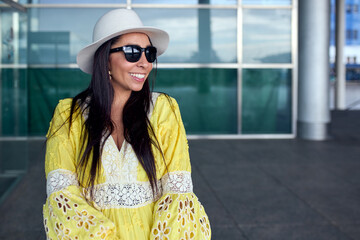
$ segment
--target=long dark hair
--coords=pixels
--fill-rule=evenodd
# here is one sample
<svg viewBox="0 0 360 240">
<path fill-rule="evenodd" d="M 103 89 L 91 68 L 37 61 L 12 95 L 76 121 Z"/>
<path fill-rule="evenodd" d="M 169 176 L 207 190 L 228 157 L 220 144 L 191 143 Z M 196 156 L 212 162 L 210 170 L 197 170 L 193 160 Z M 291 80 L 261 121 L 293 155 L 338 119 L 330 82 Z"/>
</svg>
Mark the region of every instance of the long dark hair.
<svg viewBox="0 0 360 240">
<path fill-rule="evenodd" d="M 81 152 L 83 153 L 77 164 L 77 172 L 80 180 L 85 183 L 85 187 L 90 190 L 90 199 L 93 199 L 93 195 L 94 185 L 98 175 L 101 164 L 101 154 L 105 141 L 111 134 L 114 128 L 114 124 L 111 119 L 111 107 L 114 96 L 114 92 L 108 72 L 109 67 L 108 62 L 110 48 L 120 37 L 116 37 L 106 42 L 99 47 L 94 56 L 93 71 L 91 81 L 87 89 L 77 95 L 73 98 L 71 108 L 69 120 L 70 129 L 74 114 L 79 109 L 86 113 L 85 123 L 83 127 L 83 131 L 84 135 Z M 152 145 L 156 147 L 163 157 L 161 149 L 148 118 L 151 100 L 151 95 L 149 79 L 146 79 L 142 89 L 137 92 L 133 91 L 126 103 L 123 110 L 124 139 L 130 143 L 139 161 L 146 173 L 151 185 L 154 194 L 158 192 L 157 183 L 155 161 L 151 148 Z M 90 166 L 90 177 L 85 180 L 85 172 Z"/>
</svg>

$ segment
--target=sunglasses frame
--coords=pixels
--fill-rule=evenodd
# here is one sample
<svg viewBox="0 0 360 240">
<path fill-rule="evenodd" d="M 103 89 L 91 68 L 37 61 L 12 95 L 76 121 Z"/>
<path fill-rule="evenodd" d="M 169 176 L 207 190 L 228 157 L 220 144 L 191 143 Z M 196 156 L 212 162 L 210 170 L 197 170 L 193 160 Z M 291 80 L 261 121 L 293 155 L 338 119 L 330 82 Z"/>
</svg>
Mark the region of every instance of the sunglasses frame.
<svg viewBox="0 0 360 240">
<path fill-rule="evenodd" d="M 128 62 L 133 62 L 131 63 L 137 62 L 139 61 L 141 57 L 143 52 L 145 53 L 145 56 L 148 62 L 151 63 L 155 62 L 155 61 L 157 57 L 157 49 L 153 46 L 149 46 L 145 48 L 143 48 L 137 45 L 126 45 L 124 46 L 111 49 L 110 50 L 110 54 L 113 53 L 121 51 L 124 52 L 125 57 Z M 134 55 L 134 49 L 136 49 L 141 52 L 140 53 L 139 57 L 135 59 L 130 59 L 133 57 L 130 55 Z M 155 57 L 153 61 L 150 60 L 152 60 L 151 58 L 149 49 L 154 49 L 155 51 Z M 128 51 L 127 53 L 125 48 L 129 48 L 130 47 L 132 51 L 129 53 Z"/>
</svg>

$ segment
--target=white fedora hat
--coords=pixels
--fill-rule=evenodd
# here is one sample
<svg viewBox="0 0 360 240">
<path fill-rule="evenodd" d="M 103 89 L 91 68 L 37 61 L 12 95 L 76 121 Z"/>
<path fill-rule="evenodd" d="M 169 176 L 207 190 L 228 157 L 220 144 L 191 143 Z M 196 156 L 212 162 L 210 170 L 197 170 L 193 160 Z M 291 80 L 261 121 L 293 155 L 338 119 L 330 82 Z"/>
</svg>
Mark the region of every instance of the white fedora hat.
<svg viewBox="0 0 360 240">
<path fill-rule="evenodd" d="M 164 53 L 168 46 L 169 40 L 169 35 L 164 31 L 157 28 L 152 27 L 144 26 L 138 15 L 132 10 L 126 9 L 114 9 L 116 10 L 109 11 L 98 20 L 94 27 L 93 34 L 93 43 L 87 46 L 80 51 L 77 56 L 77 63 L 81 70 L 86 73 L 92 74 L 93 62 L 94 55 L 96 51 L 102 44 L 111 39 L 115 37 L 123 34 L 137 32 L 141 33 L 145 33 L 150 39 L 153 46 L 157 48 L 157 56 L 158 56 Z"/>
</svg>

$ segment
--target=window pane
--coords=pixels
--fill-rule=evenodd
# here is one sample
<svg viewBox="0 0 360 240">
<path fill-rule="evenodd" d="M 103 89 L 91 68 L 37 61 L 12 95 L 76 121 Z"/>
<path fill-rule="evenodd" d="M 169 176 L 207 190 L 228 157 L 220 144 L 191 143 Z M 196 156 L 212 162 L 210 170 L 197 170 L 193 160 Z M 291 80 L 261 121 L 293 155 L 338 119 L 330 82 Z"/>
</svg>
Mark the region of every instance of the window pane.
<svg viewBox="0 0 360 240">
<path fill-rule="evenodd" d="M 77 8 L 32 8 L 30 11 L 30 17 L 29 48 L 29 64 L 59 64 L 76 63 L 76 55 L 82 48 L 91 43 L 92 39 L 92 31 L 97 19 L 111 9 L 103 8 L 89 8 L 85 9 Z"/>
<path fill-rule="evenodd" d="M 159 58 L 159 62 L 174 63 L 232 63 L 236 62 L 236 11 L 232 9 L 221 10 L 215 9 L 135 9 L 143 20 L 144 24 L 161 28 L 168 32 L 170 36 L 170 42 L 169 47 L 163 56 Z"/>
<path fill-rule="evenodd" d="M 50 121 L 54 110 L 60 99 L 73 97 L 85 89 L 88 85 L 90 81 L 90 75 L 84 73 L 79 69 L 43 68 L 30 69 L 28 71 L 28 83 L 29 101 L 28 105 L 29 119 L 29 136 L 44 136 L 48 130 Z"/>
<path fill-rule="evenodd" d="M 291 70 L 287 69 L 243 69 L 242 92 L 242 134 L 270 134 L 291 133 L 291 125 L 292 113 L 291 108 L 292 104 L 291 95 Z"/>
<path fill-rule="evenodd" d="M 185 128 L 188 134 L 237 134 L 237 69 L 159 69 L 158 72 L 155 90 L 167 93 L 178 101 L 180 108 Z"/>
<path fill-rule="evenodd" d="M 244 22 L 243 29 L 243 63 L 291 63 L 291 11 L 287 9 L 244 9 L 244 13 L 243 18 Z"/>
<path fill-rule="evenodd" d="M 241 2 L 245 5 L 291 5 L 292 3 L 292 1 L 290 0 L 244 0 Z"/>
<path fill-rule="evenodd" d="M 237 134 L 237 69 L 158 69 L 156 80 L 155 91 L 159 91 L 167 93 L 178 101 L 181 111 L 183 121 L 188 134 Z M 84 74 L 78 69 L 29 69 L 29 135 L 44 135 L 48 129 L 48 125 L 52 115 L 53 110 L 60 99 L 74 96 L 82 90 L 86 88 L 90 80 L 90 75 Z"/>
<path fill-rule="evenodd" d="M 113 4 L 126 4 L 126 0 L 20 0 L 19 2 L 22 4 L 102 4 L 106 3 Z"/>
<path fill-rule="evenodd" d="M 170 0 L 172 1 L 166 0 L 132 0 L 132 3 L 137 4 L 137 3 L 154 4 L 189 4 L 193 5 L 202 4 L 223 5 L 233 5 L 237 4 L 237 0 Z"/>
<path fill-rule="evenodd" d="M 0 16 L 1 32 L 0 34 L 2 46 L 1 47 L 1 64 L 22 64 L 26 63 L 27 53 L 27 17 L 26 13 L 21 13 L 13 11 L 11 8 L 1 8 Z"/>
<path fill-rule="evenodd" d="M 145 26 L 146 25 L 158 27 L 167 31 L 170 35 L 170 44 L 168 50 L 159 58 L 159 62 L 172 63 L 231 63 L 236 62 L 236 10 L 182 9 L 135 9 L 142 19 Z M 29 34 L 29 64 L 57 64 L 76 63 L 76 55 L 82 48 L 91 43 L 93 27 L 99 17 L 111 9 L 102 8 L 96 9 L 90 8 L 84 9 L 74 8 L 70 9 L 37 8 L 31 10 L 31 31 Z M 59 16 L 54 19 L 53 16 Z"/>
<path fill-rule="evenodd" d="M 27 102 L 27 69 L 9 68 L 2 68 L 0 78 L 0 117 L 1 115 L 0 124 L 0 136 L 26 136 L 27 134 L 28 119 L 27 112 L 28 103 Z"/>
</svg>

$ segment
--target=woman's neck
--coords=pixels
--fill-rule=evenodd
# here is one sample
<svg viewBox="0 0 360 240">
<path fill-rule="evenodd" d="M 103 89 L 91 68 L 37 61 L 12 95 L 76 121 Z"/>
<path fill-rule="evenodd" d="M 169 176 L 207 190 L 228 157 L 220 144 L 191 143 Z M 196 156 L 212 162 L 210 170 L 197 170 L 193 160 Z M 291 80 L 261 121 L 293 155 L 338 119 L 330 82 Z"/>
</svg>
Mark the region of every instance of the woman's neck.
<svg viewBox="0 0 360 240">
<path fill-rule="evenodd" d="M 121 113 L 126 103 L 130 97 L 131 93 L 131 91 L 122 91 L 115 88 L 114 89 L 114 96 L 112 104 L 112 111 L 116 109 L 116 111 L 117 113 L 120 109 Z"/>
</svg>

